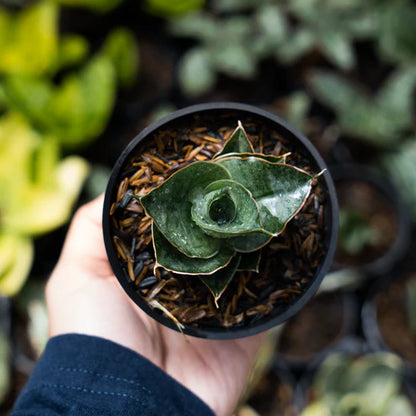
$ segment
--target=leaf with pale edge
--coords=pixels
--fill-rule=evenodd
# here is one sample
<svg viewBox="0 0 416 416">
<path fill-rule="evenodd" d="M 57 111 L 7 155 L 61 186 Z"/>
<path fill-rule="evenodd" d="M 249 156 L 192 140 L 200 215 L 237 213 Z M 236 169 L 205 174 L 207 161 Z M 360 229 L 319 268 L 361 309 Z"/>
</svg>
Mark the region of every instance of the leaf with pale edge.
<svg viewBox="0 0 416 416">
<path fill-rule="evenodd" d="M 203 258 L 209 258 L 214 256 L 219 252 L 220 241 L 206 235 L 191 219 L 192 200 L 211 183 L 221 179 L 231 179 L 226 169 L 219 165 L 211 162 L 196 162 L 177 172 L 161 185 L 141 198 L 141 202 L 148 215 L 152 217 L 156 225 L 173 246 L 183 253 L 190 257 Z"/>
<path fill-rule="evenodd" d="M 169 242 L 154 223 L 152 227 L 153 242 L 156 255 L 156 266 L 161 267 L 179 274 L 196 275 L 212 274 L 222 268 L 226 267 L 230 262 L 235 253 L 231 250 L 226 248 L 221 248 L 215 255 L 208 259 L 200 258 L 191 258 L 182 253 L 173 246 Z"/>
<path fill-rule="evenodd" d="M 213 295 L 216 303 L 225 290 L 232 279 L 235 273 L 239 268 L 241 260 L 241 255 L 237 253 L 234 257 L 226 267 L 219 270 L 215 273 L 209 276 L 200 277 L 203 282 L 209 289 Z"/>
<path fill-rule="evenodd" d="M 255 231 L 262 232 L 262 226 L 260 220 L 260 214 L 256 203 L 248 190 L 238 183 L 231 180 L 219 180 L 208 185 L 200 195 L 198 199 L 194 201 L 191 212 L 193 221 L 207 234 L 213 237 L 221 239 L 244 235 Z"/>
<path fill-rule="evenodd" d="M 222 150 L 216 155 L 215 154 L 214 160 L 219 157 L 230 153 L 254 153 L 254 149 L 241 123 L 242 122 L 238 122 L 238 126 L 227 141 L 224 146 Z"/>
<path fill-rule="evenodd" d="M 311 187 L 313 176 L 304 171 L 288 165 L 271 163 L 259 158 L 254 156 L 243 159 L 234 157 L 221 159 L 217 162 L 224 167 L 230 172 L 232 179 L 238 182 L 250 191 L 259 206 L 261 215 L 261 219 L 264 229 L 275 236 L 282 232 L 288 221 L 300 210 L 309 194 Z"/>
</svg>

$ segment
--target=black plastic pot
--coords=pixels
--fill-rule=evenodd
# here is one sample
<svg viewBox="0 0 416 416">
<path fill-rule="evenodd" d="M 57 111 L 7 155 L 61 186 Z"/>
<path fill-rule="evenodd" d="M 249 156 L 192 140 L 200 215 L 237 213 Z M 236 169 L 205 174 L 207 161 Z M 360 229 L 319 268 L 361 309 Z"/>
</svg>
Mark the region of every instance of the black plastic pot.
<svg viewBox="0 0 416 416">
<path fill-rule="evenodd" d="M 299 315 L 286 322 L 278 340 L 277 354 L 287 362 L 294 371 L 302 371 L 308 368 L 311 362 L 315 362 L 328 354 L 328 352 L 333 350 L 344 343 L 345 339 L 349 339 L 355 333 L 358 326 L 360 309 L 356 295 L 353 292 L 341 291 L 335 292 L 327 292 L 316 295 L 300 313 Z M 309 331 L 303 337 L 299 337 L 299 332 L 296 332 L 292 339 L 297 339 L 297 343 L 304 338 L 315 337 L 318 341 L 326 336 L 328 337 L 328 331 L 331 335 L 331 339 L 328 343 L 317 348 L 313 345 L 314 339 L 304 343 L 305 349 L 308 351 L 302 354 L 294 352 L 290 342 L 287 346 L 287 352 L 283 352 L 279 347 L 285 335 L 285 331 L 291 331 L 294 325 L 298 325 L 298 330 L 305 331 Z M 302 318 L 306 314 L 312 315 L 314 320 L 318 320 L 319 329 L 316 329 L 313 325 L 306 327 L 308 321 Z M 321 312 L 318 317 L 315 307 L 320 307 Z M 336 332 L 330 327 L 336 322 Z M 333 309 L 336 305 L 337 314 L 333 314 Z M 297 319 L 297 324 L 292 321 Z"/>
<path fill-rule="evenodd" d="M 333 166 L 330 169 L 336 187 L 343 182 L 360 182 L 368 184 L 390 204 L 393 211 L 397 226 L 395 239 L 385 252 L 377 258 L 365 263 L 350 267 L 364 277 L 373 278 L 384 275 L 390 272 L 393 268 L 406 254 L 410 245 L 411 231 L 411 224 L 409 214 L 400 194 L 393 182 L 382 174 L 364 166 L 351 163 L 347 163 Z M 342 206 L 340 202 L 340 210 Z"/>
<path fill-rule="evenodd" d="M 402 276 L 398 279 L 394 279 L 391 283 L 385 280 L 377 280 L 370 290 L 370 294 L 368 298 L 363 304 L 361 313 L 362 327 L 363 333 L 369 347 L 372 351 L 385 351 L 393 353 L 400 356 L 404 363 L 404 373 L 406 378 L 412 380 L 414 393 L 413 396 L 416 397 L 416 362 L 406 359 L 399 350 L 394 350 L 387 342 L 384 338 L 381 331 L 378 318 L 378 308 L 376 300 L 376 295 L 381 295 L 388 289 L 389 285 L 399 282 L 401 279 L 405 280 L 406 276 Z M 395 293 L 399 293 L 396 290 Z"/>
<path fill-rule="evenodd" d="M 168 327 L 177 330 L 176 326 L 173 321 L 158 310 L 152 309 L 142 297 L 134 290 L 119 261 L 112 240 L 113 232 L 109 212 L 116 195 L 123 167 L 140 144 L 151 139 L 152 134 L 162 127 L 164 130 L 179 124 L 185 126 L 196 117 L 201 120 L 201 125 L 204 126 L 204 121 L 216 117 L 235 116 L 235 124 L 240 119 L 250 117 L 263 126 L 268 126 L 281 136 L 294 143 L 299 152 L 306 156 L 315 172 L 323 172 L 319 179 L 320 183 L 327 195 L 325 207 L 324 225 L 325 241 L 326 250 L 314 276 L 308 284 L 305 290 L 297 299 L 282 310 L 277 310 L 243 327 L 219 328 L 207 328 L 185 325 L 184 334 L 203 338 L 220 339 L 229 339 L 249 336 L 264 331 L 285 321 L 303 307 L 316 291 L 331 265 L 336 246 L 338 225 L 338 207 L 332 178 L 324 162 L 312 144 L 299 132 L 282 119 L 272 114 L 252 106 L 236 103 L 209 103 L 189 107 L 176 112 L 154 123 L 145 129 L 131 141 L 114 166 L 106 192 L 103 215 L 103 224 L 104 238 L 109 261 L 118 280 L 132 300 L 141 308 L 159 322 Z"/>
</svg>

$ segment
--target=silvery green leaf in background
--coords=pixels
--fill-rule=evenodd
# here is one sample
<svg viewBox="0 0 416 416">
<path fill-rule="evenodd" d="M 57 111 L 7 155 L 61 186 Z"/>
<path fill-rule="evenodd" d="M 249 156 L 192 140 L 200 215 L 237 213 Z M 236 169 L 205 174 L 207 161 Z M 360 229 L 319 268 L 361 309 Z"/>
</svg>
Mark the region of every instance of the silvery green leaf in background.
<svg viewBox="0 0 416 416">
<path fill-rule="evenodd" d="M 382 147 L 387 147 L 397 143 L 405 132 L 412 128 L 412 116 L 414 108 L 411 97 L 416 83 L 416 71 L 413 67 L 408 69 L 396 70 L 384 83 L 378 93 L 370 95 L 370 93 L 363 91 L 353 83 L 334 73 L 318 71 L 313 74 L 309 82 L 312 91 L 319 101 L 327 105 L 336 112 L 342 133 L 357 139 Z"/>
<path fill-rule="evenodd" d="M 355 2 L 311 0 L 294 0 L 288 3 L 288 12 L 301 21 L 296 26 L 292 26 L 292 33 L 288 38 L 288 43 L 281 46 L 282 50 L 277 51 L 277 57 L 287 62 L 292 62 L 308 51 L 319 50 L 329 61 L 344 70 L 352 69 L 355 65 L 355 57 L 353 49 L 353 42 L 358 39 L 371 38 L 374 34 L 376 26 L 371 11 L 366 9 L 361 5 Z"/>
<path fill-rule="evenodd" d="M 339 218 L 339 235 L 338 244 L 344 251 L 351 255 L 356 255 L 362 252 L 366 247 L 370 246 L 380 238 L 384 238 L 379 234 L 379 230 L 370 224 L 359 210 L 349 209 L 343 208 L 345 209 L 340 209 Z"/>
<path fill-rule="evenodd" d="M 300 130 L 302 130 L 311 107 L 312 101 L 306 92 L 302 91 L 296 91 L 292 93 L 292 94 L 285 98 L 285 109 L 283 117 L 294 126 Z"/>
<path fill-rule="evenodd" d="M 286 16 L 279 6 L 270 4 L 266 4 L 257 8 L 253 17 L 253 22 L 256 26 L 256 33 L 252 34 L 250 41 L 247 45 L 255 56 L 261 58 L 269 56 L 271 51 L 281 47 L 287 41 L 288 33 L 288 24 Z"/>
<path fill-rule="evenodd" d="M 288 35 L 285 43 L 281 44 L 275 53 L 278 60 L 282 62 L 287 64 L 292 63 L 301 57 L 307 52 L 313 48 L 315 44 L 316 40 L 316 36 L 311 32 L 307 30 L 302 27 L 300 27 L 297 31 Z"/>
<path fill-rule="evenodd" d="M 412 137 L 399 146 L 395 152 L 390 153 L 384 157 L 381 163 L 383 168 L 388 171 L 393 179 L 396 183 L 401 194 L 405 201 L 412 216 L 413 222 L 416 222 L 416 189 L 415 185 L 416 177 L 416 166 L 415 162 L 416 158 L 416 137 Z"/>
<path fill-rule="evenodd" d="M 329 36 L 323 37 L 321 39 L 321 47 L 324 53 L 328 58 L 334 64 L 342 69 L 347 70 L 352 69 L 355 65 L 355 57 L 351 42 L 350 43 L 349 39 L 341 34 L 334 33 Z"/>
<path fill-rule="evenodd" d="M 205 49 L 197 48 L 193 48 L 185 54 L 180 62 L 178 70 L 179 83 L 186 93 L 191 96 L 196 96 L 207 92 L 213 87 L 216 81 L 216 76 L 215 72 L 211 66 L 210 58 L 208 53 Z"/>
<path fill-rule="evenodd" d="M 255 75 L 256 67 L 256 63 L 252 58 L 250 52 L 245 45 L 237 43 L 227 43 L 222 45 L 222 47 L 215 50 L 216 51 L 211 51 L 211 60 L 212 64 L 218 72 L 221 72 L 230 76 L 239 78 L 248 79 Z"/>
<path fill-rule="evenodd" d="M 416 9 L 415 5 L 411 3 L 407 4 L 398 4 L 392 1 L 390 4 L 377 10 L 380 18 L 378 45 L 381 56 L 387 60 L 392 62 L 396 62 L 406 64 L 415 64 L 416 60 L 416 26 L 414 23 L 416 20 Z"/>
<path fill-rule="evenodd" d="M 203 12 L 197 12 L 190 15 L 183 16 L 172 20 L 169 25 L 169 29 L 172 34 L 176 36 L 187 37 L 192 37 L 203 42 L 209 42 L 214 40 L 217 38 L 221 23 L 208 14 Z"/>
</svg>

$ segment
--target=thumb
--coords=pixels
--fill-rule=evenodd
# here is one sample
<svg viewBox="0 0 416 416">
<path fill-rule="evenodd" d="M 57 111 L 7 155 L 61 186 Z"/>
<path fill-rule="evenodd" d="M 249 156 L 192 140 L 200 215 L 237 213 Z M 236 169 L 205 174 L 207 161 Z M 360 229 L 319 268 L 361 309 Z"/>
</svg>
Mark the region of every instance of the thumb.
<svg viewBox="0 0 416 416">
<path fill-rule="evenodd" d="M 112 272 L 107 257 L 103 237 L 101 220 L 102 214 L 104 198 L 102 194 L 101 196 L 78 209 L 74 216 L 69 229 L 59 261 L 58 266 L 62 265 L 81 268 L 85 271 L 93 272 L 97 275 L 107 275 Z"/>
</svg>

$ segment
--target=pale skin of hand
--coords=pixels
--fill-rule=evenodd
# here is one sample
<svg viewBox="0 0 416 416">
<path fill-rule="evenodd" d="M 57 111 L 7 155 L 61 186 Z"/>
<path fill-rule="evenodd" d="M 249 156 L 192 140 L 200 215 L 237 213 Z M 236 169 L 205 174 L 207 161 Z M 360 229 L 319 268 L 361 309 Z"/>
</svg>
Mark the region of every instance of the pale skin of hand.
<svg viewBox="0 0 416 416">
<path fill-rule="evenodd" d="M 123 290 L 114 275 L 108 262 L 103 240 L 101 222 L 103 198 L 100 197 L 79 209 L 72 222 L 59 260 L 47 284 L 46 294 L 50 326 L 50 337 L 68 333 L 76 333 L 97 336 L 116 342 L 137 352 L 151 361 L 189 389 L 206 403 L 219 416 L 230 416 L 235 408 L 242 393 L 255 355 L 263 340 L 264 334 L 236 340 L 207 340 L 184 336 L 176 331 L 166 328 L 151 318 L 133 303 Z"/>
</svg>

